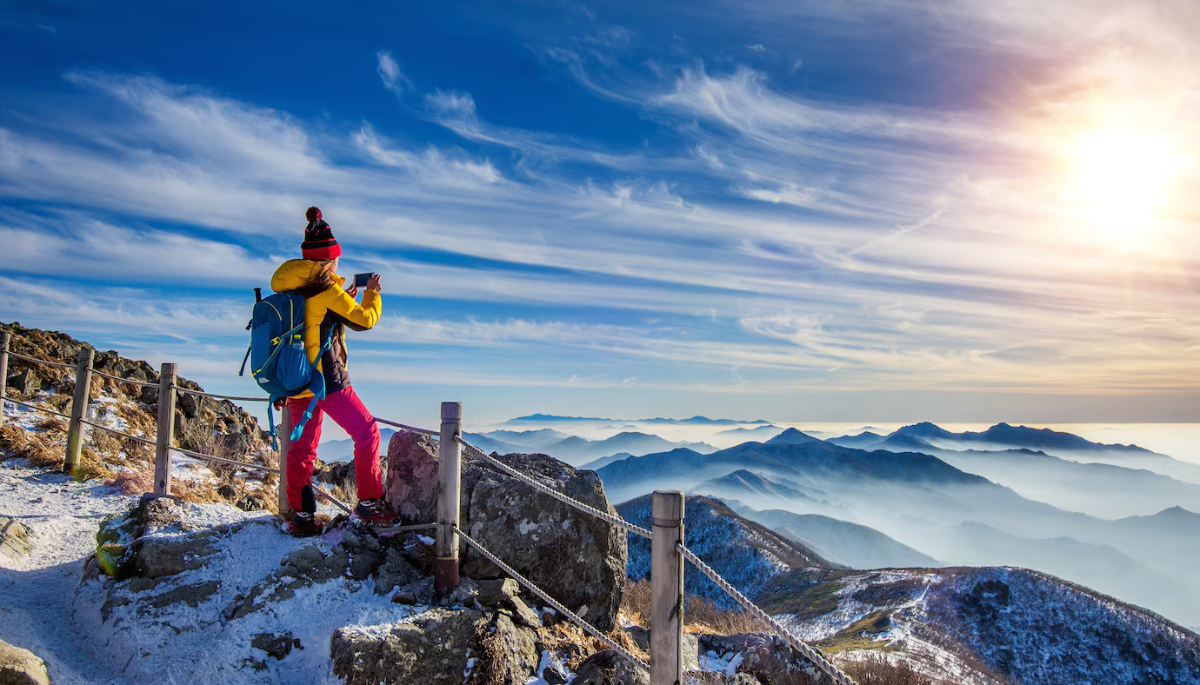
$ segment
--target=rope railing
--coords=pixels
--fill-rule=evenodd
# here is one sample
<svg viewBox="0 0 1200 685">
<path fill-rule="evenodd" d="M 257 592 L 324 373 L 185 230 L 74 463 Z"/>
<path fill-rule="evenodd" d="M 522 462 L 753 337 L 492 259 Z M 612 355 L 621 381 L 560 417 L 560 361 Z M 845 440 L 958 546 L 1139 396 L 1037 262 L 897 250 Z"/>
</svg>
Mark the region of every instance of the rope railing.
<svg viewBox="0 0 1200 685">
<path fill-rule="evenodd" d="M 619 517 L 600 510 L 570 497 L 539 482 L 496 459 L 479 448 L 461 439 L 456 437 L 457 441 L 464 447 L 493 466 L 505 473 L 524 482 L 537 490 L 579 510 L 601 519 L 613 525 L 646 538 L 652 538 L 650 531 L 630 523 Z"/>
<path fill-rule="evenodd" d="M 819 651 L 798 638 L 789 630 L 760 608 L 704 562 L 693 552 L 682 544 L 677 544 L 676 549 L 699 570 L 738 603 L 755 616 L 766 623 L 790 645 L 833 679 L 839 685 L 858 685 L 851 678 L 830 661 Z"/>
<path fill-rule="evenodd" d="M 5 396 L 2 401 L 15 404 L 32 410 L 46 413 L 69 420 L 72 418 L 68 415 L 48 408 L 38 406 L 31 404 Z"/>
<path fill-rule="evenodd" d="M 106 373 L 93 369 L 92 374 L 121 383 L 142 387 L 149 387 L 158 389 L 160 385 L 158 382 L 149 382 L 126 378 Z"/>
<path fill-rule="evenodd" d="M 221 400 L 252 402 L 269 402 L 271 398 L 257 397 L 245 397 L 224 395 L 189 389 L 176 385 L 170 387 L 175 390 L 186 394 L 206 397 Z"/>
<path fill-rule="evenodd" d="M 597 639 L 626 659 L 647 671 L 651 670 L 650 666 L 570 610 L 505 563 L 498 557 L 464 532 L 455 524 L 452 528 L 471 546 L 523 586 L 528 589 L 591 636 Z"/>
<path fill-rule="evenodd" d="M 439 431 L 430 430 L 412 426 L 392 421 L 374 417 L 374 422 L 409 431 L 424 434 L 436 439 L 440 437 Z"/>
<path fill-rule="evenodd" d="M 189 457 L 206 461 L 217 462 L 254 470 L 270 473 L 280 473 L 280 469 L 205 454 L 170 445 L 169 449 Z M 132 435 L 104 425 L 85 419 L 80 419 L 81 423 L 127 439 L 153 447 L 158 446 L 156 441 Z"/>
<path fill-rule="evenodd" d="M 40 359 L 9 351 L 8 355 L 15 358 L 34 363 L 55 367 L 69 369 L 75 369 L 76 365 Z"/>
</svg>

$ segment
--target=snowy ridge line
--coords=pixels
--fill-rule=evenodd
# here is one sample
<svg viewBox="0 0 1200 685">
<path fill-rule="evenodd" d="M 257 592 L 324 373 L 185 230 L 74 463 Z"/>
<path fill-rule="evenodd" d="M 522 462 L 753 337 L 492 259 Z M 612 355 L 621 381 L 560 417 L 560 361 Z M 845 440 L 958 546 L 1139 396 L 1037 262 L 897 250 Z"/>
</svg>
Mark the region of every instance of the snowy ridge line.
<svg viewBox="0 0 1200 685">
<path fill-rule="evenodd" d="M 556 610 L 561 613 L 586 632 L 602 642 L 624 658 L 637 665 L 649 672 L 650 666 L 565 607 L 530 581 L 518 573 L 464 532 L 456 525 L 452 525 L 453 529 L 470 545 L 495 564 L 511 577 L 516 580 Z"/>
<path fill-rule="evenodd" d="M 630 523 L 618 516 L 614 516 L 576 500 L 532 479 L 484 452 L 479 448 L 466 442 L 459 436 L 454 437 L 459 443 L 503 472 L 520 480 L 540 491 L 566 504 L 625 530 L 649 539 L 653 538 L 650 531 Z"/>
<path fill-rule="evenodd" d="M 134 379 L 129 379 L 109 374 L 93 369 L 91 372 L 92 374 L 118 382 L 136 386 L 158 388 L 160 384 L 156 382 L 147 382 Z"/>
<path fill-rule="evenodd" d="M 857 685 L 857 683 L 826 658 L 817 650 L 793 635 L 789 630 L 760 608 L 700 559 L 697 555 L 682 544 L 677 542 L 676 549 L 701 572 L 708 577 L 732 598 L 757 617 L 766 622 L 793 647 L 829 676 L 839 685 Z"/>
<path fill-rule="evenodd" d="M 68 415 L 46 408 L 37 406 L 14 399 L 6 397 L 3 397 L 3 402 L 9 402 L 36 411 L 40 411 L 69 420 L 72 418 Z"/>
<path fill-rule="evenodd" d="M 373 417 L 375 422 L 413 432 L 422 433 L 435 438 L 440 438 L 440 432 L 411 426 L 404 424 L 383 419 L 377 417 Z"/>
<path fill-rule="evenodd" d="M 76 369 L 76 365 L 57 362 L 39 359 L 19 354 L 8 350 L 7 354 L 11 357 L 13 357 L 34 363 L 56 367 L 70 369 Z"/>
<path fill-rule="evenodd" d="M 202 396 L 217 399 L 234 401 L 255 402 L 268 402 L 270 398 L 256 397 L 243 397 L 222 395 L 184 388 L 173 384 L 171 388 L 176 391 L 183 393 Z M 157 387 L 158 384 L 152 384 Z"/>
</svg>

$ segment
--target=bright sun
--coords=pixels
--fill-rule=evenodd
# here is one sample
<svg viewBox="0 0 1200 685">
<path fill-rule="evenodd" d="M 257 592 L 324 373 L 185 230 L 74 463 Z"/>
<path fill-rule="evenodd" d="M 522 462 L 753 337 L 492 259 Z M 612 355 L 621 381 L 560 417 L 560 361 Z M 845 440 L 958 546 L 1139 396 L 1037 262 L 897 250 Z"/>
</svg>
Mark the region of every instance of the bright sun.
<svg viewBox="0 0 1200 685">
<path fill-rule="evenodd" d="M 1149 227 L 1157 210 L 1164 204 L 1173 181 L 1181 169 L 1181 162 L 1168 137 L 1131 128 L 1111 127 L 1091 131 L 1077 138 L 1073 152 L 1076 167 L 1073 183 L 1068 194 L 1088 217 L 1106 226 L 1116 234 L 1127 238 Z"/>
</svg>

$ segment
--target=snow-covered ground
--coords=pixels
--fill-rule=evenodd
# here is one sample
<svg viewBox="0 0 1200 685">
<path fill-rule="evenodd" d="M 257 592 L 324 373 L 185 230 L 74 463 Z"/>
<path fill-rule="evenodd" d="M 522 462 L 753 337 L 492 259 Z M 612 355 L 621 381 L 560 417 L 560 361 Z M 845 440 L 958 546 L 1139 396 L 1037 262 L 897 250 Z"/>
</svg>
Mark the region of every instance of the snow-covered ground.
<svg viewBox="0 0 1200 685">
<path fill-rule="evenodd" d="M 25 466 L 21 460 L 10 460 L 0 465 L 0 514 L 17 519 L 33 531 L 33 548 L 30 554 L 14 563 L 0 557 L 0 640 L 29 650 L 46 660 L 49 677 L 57 685 L 124 683 L 126 679 L 93 658 L 86 644 L 79 638 L 72 619 L 72 599 L 80 580 L 84 561 L 94 552 L 96 527 L 104 516 L 126 510 L 136 498 L 123 495 L 110 486 L 76 482 L 67 476 Z"/>
</svg>

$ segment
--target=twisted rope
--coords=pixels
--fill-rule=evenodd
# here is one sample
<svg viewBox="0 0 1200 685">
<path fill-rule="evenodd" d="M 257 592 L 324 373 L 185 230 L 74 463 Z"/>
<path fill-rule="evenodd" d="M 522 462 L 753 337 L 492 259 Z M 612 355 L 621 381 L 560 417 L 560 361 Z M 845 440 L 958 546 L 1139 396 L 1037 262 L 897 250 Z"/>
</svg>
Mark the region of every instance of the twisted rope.
<svg viewBox="0 0 1200 685">
<path fill-rule="evenodd" d="M 59 417 L 69 420 L 72 418 L 69 415 L 61 413 L 51 409 L 37 406 L 14 399 L 6 397 L 4 397 L 2 401 L 12 403 L 32 410 L 44 412 Z"/>
<path fill-rule="evenodd" d="M 419 524 L 402 526 L 386 527 L 379 528 L 379 532 L 384 533 L 392 533 L 413 532 L 425 530 L 432 530 L 437 528 L 439 524 L 433 523 L 427 524 Z"/>
<path fill-rule="evenodd" d="M 682 555 L 748 611 L 771 626 L 774 631 L 782 637 L 793 647 L 828 675 L 839 685 L 858 685 L 852 679 L 831 662 L 819 651 L 797 638 L 785 627 L 761 609 L 705 563 L 695 553 L 678 542 L 676 547 Z"/>
<path fill-rule="evenodd" d="M 207 461 L 223 463 L 249 469 L 278 474 L 281 470 L 246 462 L 237 461 L 200 453 L 170 445 L 169 449 L 189 457 Z M 152 447 L 157 447 L 157 442 L 125 433 L 107 426 L 84 419 L 80 419 L 81 423 Z"/>
<path fill-rule="evenodd" d="M 651 670 L 648 664 L 635 656 L 565 607 L 505 563 L 460 529 L 457 525 L 452 525 L 453 529 L 471 546 L 513 578 L 590 635 L 601 641 L 611 649 L 626 659 L 647 671 Z"/>
<path fill-rule="evenodd" d="M 122 383 L 137 386 L 158 388 L 160 383 L 154 382 L 148 382 L 125 378 L 109 374 L 93 369 L 92 372 L 95 375 Z"/>
<path fill-rule="evenodd" d="M 29 362 L 56 367 L 71 369 L 77 368 L 76 364 L 69 364 L 39 359 L 9 351 L 9 356 L 24 360 Z"/>
<path fill-rule="evenodd" d="M 270 402 L 269 398 L 259 397 L 247 397 L 229 396 L 188 389 L 175 385 L 171 385 L 172 389 L 180 392 L 192 395 L 197 395 L 220 400 L 252 402 Z"/>
<path fill-rule="evenodd" d="M 375 422 L 413 432 L 425 434 L 435 438 L 440 437 L 440 432 L 416 427 L 375 417 L 374 420 Z"/>
<path fill-rule="evenodd" d="M 347 505 L 316 484 L 314 481 L 310 485 L 316 493 L 348 514 L 353 514 L 352 509 Z"/>
<path fill-rule="evenodd" d="M 646 529 L 627 522 L 621 517 L 612 515 L 574 499 L 547 486 L 514 469 L 506 464 L 485 453 L 480 449 L 456 436 L 456 440 L 463 446 L 503 472 L 524 482 L 539 491 L 579 510 L 601 519 L 613 525 L 648 539 L 652 537 L 651 532 Z"/>
</svg>

